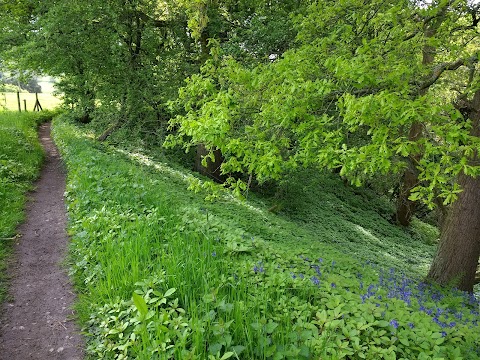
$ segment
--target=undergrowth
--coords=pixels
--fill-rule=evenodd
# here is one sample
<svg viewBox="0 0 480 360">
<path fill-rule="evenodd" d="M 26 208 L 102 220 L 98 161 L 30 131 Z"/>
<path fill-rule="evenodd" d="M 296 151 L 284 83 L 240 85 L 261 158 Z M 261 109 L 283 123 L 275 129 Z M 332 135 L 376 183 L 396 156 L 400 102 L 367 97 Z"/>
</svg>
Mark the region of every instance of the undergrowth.
<svg viewBox="0 0 480 360">
<path fill-rule="evenodd" d="M 98 143 L 86 132 L 58 118 L 54 127 L 54 136 L 68 168 L 67 199 L 71 240 L 71 272 L 80 295 L 78 311 L 88 342 L 88 356 L 92 359 L 403 359 L 479 359 L 478 300 L 453 289 L 444 291 L 418 281 L 432 255 L 431 238 L 434 232 L 421 226 L 405 231 L 395 227 L 379 214 L 387 211 L 385 203 L 367 192 L 355 193 L 333 177 L 306 175 L 309 181 L 293 182 L 284 200 L 281 215 L 270 214 L 268 200 L 256 197 L 242 203 L 220 189 L 214 202 L 204 201 L 206 193 L 186 191 L 186 187 L 201 181 L 188 172 L 111 145 Z"/>
<path fill-rule="evenodd" d="M 52 116 L 50 112 L 34 113 L 0 112 L 0 302 L 4 302 L 6 293 L 5 289 L 6 283 L 5 272 L 12 242 L 16 234 L 16 228 L 24 218 L 24 207 L 26 200 L 26 193 L 32 189 L 32 183 L 38 176 L 43 157 L 43 152 L 37 136 L 37 126 Z"/>
</svg>

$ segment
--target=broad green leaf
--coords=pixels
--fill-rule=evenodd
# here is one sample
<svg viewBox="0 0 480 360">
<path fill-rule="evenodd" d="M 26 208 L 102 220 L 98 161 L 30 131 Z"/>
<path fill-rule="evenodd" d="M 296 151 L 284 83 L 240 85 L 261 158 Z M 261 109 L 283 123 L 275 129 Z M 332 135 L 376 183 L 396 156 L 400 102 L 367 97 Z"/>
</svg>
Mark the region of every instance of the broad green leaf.
<svg viewBox="0 0 480 360">
<path fill-rule="evenodd" d="M 176 288 L 171 288 L 169 289 L 165 292 L 164 297 L 168 297 L 174 293 L 176 292 Z"/>
<path fill-rule="evenodd" d="M 142 317 L 145 317 L 146 316 L 148 312 L 148 308 L 144 298 L 135 292 L 134 292 L 132 297 L 135 306 L 140 313 Z"/>
</svg>

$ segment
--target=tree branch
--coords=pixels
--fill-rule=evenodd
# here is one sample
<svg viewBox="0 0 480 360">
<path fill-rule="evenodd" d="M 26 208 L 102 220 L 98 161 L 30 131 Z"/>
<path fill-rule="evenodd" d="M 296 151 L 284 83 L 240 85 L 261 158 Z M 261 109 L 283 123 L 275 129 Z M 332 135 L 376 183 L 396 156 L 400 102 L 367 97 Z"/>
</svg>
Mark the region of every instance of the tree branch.
<svg viewBox="0 0 480 360">
<path fill-rule="evenodd" d="M 459 59 L 453 62 L 447 63 L 442 63 L 438 65 L 434 68 L 430 77 L 423 82 L 419 86 L 419 90 L 423 90 L 433 85 L 440 77 L 445 71 L 457 70 L 461 66 L 465 65 L 469 66 L 470 65 L 478 62 L 478 55 L 475 55 L 467 59 Z"/>
<path fill-rule="evenodd" d="M 164 28 L 168 26 L 168 22 L 167 21 L 155 19 L 144 13 L 140 11 L 137 11 L 136 14 L 140 19 L 147 23 L 153 24 L 154 27 L 159 28 Z"/>
</svg>

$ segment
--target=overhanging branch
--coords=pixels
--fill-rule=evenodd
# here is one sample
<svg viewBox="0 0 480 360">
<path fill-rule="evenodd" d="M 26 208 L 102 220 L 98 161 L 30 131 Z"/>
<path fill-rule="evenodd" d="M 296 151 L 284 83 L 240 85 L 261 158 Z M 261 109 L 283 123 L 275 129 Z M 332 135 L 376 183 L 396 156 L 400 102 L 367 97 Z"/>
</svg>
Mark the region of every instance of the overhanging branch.
<svg viewBox="0 0 480 360">
<path fill-rule="evenodd" d="M 451 71 L 456 70 L 463 65 L 467 66 L 471 66 L 473 64 L 478 62 L 478 54 L 466 59 L 459 59 L 453 62 L 439 64 L 434 68 L 430 77 L 420 84 L 419 90 L 423 90 L 433 85 L 440 77 L 445 71 Z"/>
<path fill-rule="evenodd" d="M 167 21 L 161 20 L 156 19 L 148 15 L 143 12 L 139 11 L 137 11 L 136 14 L 140 19 L 147 23 L 149 23 L 153 25 L 154 27 L 159 28 L 163 28 L 167 27 L 168 23 Z"/>
</svg>

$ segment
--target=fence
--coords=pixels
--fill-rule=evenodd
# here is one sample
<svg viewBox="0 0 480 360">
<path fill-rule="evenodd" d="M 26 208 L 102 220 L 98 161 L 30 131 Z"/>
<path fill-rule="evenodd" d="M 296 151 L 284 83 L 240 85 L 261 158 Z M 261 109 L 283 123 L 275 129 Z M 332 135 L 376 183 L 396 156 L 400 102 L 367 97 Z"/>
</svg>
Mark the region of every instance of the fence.
<svg viewBox="0 0 480 360">
<path fill-rule="evenodd" d="M 0 112 L 2 109 L 13 111 L 36 111 L 40 110 L 53 109 L 59 106 L 62 102 L 61 98 L 57 97 L 50 93 L 25 93 L 21 92 L 17 94 L 17 92 L 0 92 Z M 39 108 L 38 103 L 40 106 Z"/>
</svg>

